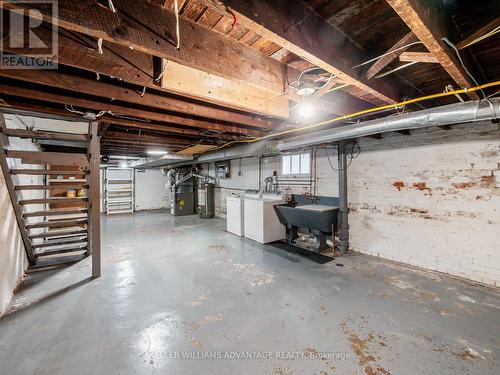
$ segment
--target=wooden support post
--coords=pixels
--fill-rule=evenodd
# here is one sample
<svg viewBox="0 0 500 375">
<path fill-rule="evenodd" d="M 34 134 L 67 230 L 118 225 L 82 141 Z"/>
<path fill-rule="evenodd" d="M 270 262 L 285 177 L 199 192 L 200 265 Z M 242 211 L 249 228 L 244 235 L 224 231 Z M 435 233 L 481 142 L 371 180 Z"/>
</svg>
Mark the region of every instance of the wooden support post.
<svg viewBox="0 0 500 375">
<path fill-rule="evenodd" d="M 89 124 L 89 130 L 90 142 L 88 150 L 90 163 L 90 172 L 87 176 L 87 180 L 90 187 L 88 194 L 89 198 L 88 209 L 89 232 L 88 235 L 89 239 L 88 246 L 88 254 L 92 256 L 92 277 L 95 278 L 100 277 L 101 273 L 100 233 L 100 177 L 99 173 L 100 161 L 100 140 L 98 136 L 98 123 L 90 121 Z"/>
</svg>

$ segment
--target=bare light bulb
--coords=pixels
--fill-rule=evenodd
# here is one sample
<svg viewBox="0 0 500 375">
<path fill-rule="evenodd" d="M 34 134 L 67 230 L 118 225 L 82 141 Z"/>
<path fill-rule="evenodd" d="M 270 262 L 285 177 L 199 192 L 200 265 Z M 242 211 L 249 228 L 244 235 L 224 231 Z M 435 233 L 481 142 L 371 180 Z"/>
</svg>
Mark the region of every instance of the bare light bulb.
<svg viewBox="0 0 500 375">
<path fill-rule="evenodd" d="M 312 117 L 314 113 L 315 108 L 314 107 L 311 103 L 307 102 L 304 102 L 299 105 L 298 110 L 299 115 L 301 118 L 308 119 Z"/>
</svg>

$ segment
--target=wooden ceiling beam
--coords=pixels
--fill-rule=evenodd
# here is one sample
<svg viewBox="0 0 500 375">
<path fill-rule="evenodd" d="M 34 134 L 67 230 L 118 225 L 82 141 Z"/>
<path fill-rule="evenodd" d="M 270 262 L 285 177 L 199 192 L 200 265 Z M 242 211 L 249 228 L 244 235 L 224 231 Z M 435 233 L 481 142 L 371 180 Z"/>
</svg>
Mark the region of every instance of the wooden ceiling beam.
<svg viewBox="0 0 500 375">
<path fill-rule="evenodd" d="M 364 53 L 358 47 L 348 40 L 342 32 L 321 18 L 318 14 L 302 1 L 276 0 L 249 0 L 245 1 L 233 0 L 222 0 L 221 2 L 235 12 L 238 22 L 249 29 L 278 45 L 333 74 L 345 83 L 355 86 L 368 95 L 370 101 L 375 104 L 394 103 L 400 99 L 399 94 L 394 87 L 381 80 L 369 82 L 351 67 L 364 59 Z M 202 0 L 208 5 L 214 7 L 212 0 Z"/>
<path fill-rule="evenodd" d="M 284 64 L 253 49 L 186 19 L 181 18 L 179 23 L 181 44 L 179 49 L 176 48 L 176 15 L 160 6 L 147 1 L 127 0 L 112 0 L 117 12 L 112 12 L 105 6 L 98 6 L 94 0 L 58 0 L 58 18 L 56 20 L 52 15 L 50 4 L 32 2 L 28 5 L 14 2 L 2 2 L 2 7 L 18 12 L 24 12 L 28 7 L 39 12 L 30 12 L 30 16 L 52 23 L 56 23 L 58 27 L 77 32 L 140 51 L 148 54 L 166 59 L 226 78 L 254 85 L 277 94 L 283 93 L 287 80 L 284 74 Z"/>
<path fill-rule="evenodd" d="M 482 27 L 478 29 L 460 42 L 456 45 L 458 49 L 462 49 L 467 47 L 470 43 L 481 37 L 485 34 L 491 31 L 500 26 L 500 16 L 497 16 L 496 18 Z"/>
<path fill-rule="evenodd" d="M 400 54 L 404 52 L 404 49 L 398 49 L 407 45 L 418 41 L 418 39 L 412 31 L 410 31 L 383 54 L 387 54 L 386 55 L 377 60 L 368 70 L 365 75 L 367 79 L 370 79 L 376 75 L 389 64 L 400 56 Z"/>
<path fill-rule="evenodd" d="M 175 138 L 164 136 L 156 136 L 140 134 L 136 132 L 110 131 L 109 130 L 106 134 L 105 140 L 115 141 L 128 140 L 135 142 L 142 142 L 162 143 L 166 143 L 184 145 L 191 144 L 197 140 L 191 140 L 180 138 Z"/>
<path fill-rule="evenodd" d="M 180 78 L 172 68 L 175 63 L 170 61 L 168 71 L 164 70 L 160 59 L 114 43 L 104 43 L 102 47 L 102 54 L 98 53 L 96 40 L 88 36 L 60 28 L 58 44 L 58 63 L 83 69 L 117 78 L 124 81 L 142 86 L 137 91 L 142 91 L 143 87 L 152 88 L 188 98 L 215 104 L 219 106 L 276 118 L 288 118 L 288 97 L 283 97 L 254 86 L 216 76 L 193 68 L 188 68 L 195 73 L 188 77 L 191 81 L 200 76 L 207 76 L 217 84 L 221 80 L 228 81 L 227 87 L 233 88 L 224 95 L 223 89 L 218 86 L 210 87 L 204 91 L 185 90 L 186 82 L 177 82 Z M 248 114 L 228 111 L 207 105 L 190 102 L 190 107 L 195 107 L 196 112 L 201 116 L 232 121 L 242 123 L 271 123 L 271 121 L 262 119 Z M 24 49 L 16 49 L 10 48 L 9 37 L 10 33 L 5 29 L 3 44 L 5 50 L 12 53 L 29 55 L 32 51 L 28 48 Z M 51 32 L 47 27 L 37 29 L 37 36 L 44 41 L 50 42 Z M 171 98 L 172 103 L 168 106 L 174 111 L 182 110 L 186 103 L 180 99 Z M 235 86 L 244 88 L 245 92 L 241 94 L 240 100 L 234 100 Z M 291 80 L 295 79 L 298 73 L 294 71 L 287 72 Z M 202 87 L 205 81 L 200 81 L 195 84 Z M 174 85 L 168 85 L 168 79 L 173 80 Z"/>
<path fill-rule="evenodd" d="M 100 122 L 99 125 L 98 135 L 99 137 L 103 137 L 106 133 L 110 125 L 110 123 L 104 122 Z"/>
<path fill-rule="evenodd" d="M 171 149 L 172 148 L 181 149 L 197 143 L 193 142 L 189 144 L 186 144 L 164 143 L 142 141 L 120 140 L 113 140 L 105 139 L 101 141 L 101 145 L 104 146 L 132 147 L 136 146 L 150 149 L 153 148 L 167 148 Z"/>
<path fill-rule="evenodd" d="M 139 122 L 131 120 L 118 118 L 107 117 L 103 116 L 103 121 L 108 122 L 112 125 L 120 126 L 124 127 L 128 129 L 139 129 L 147 131 L 152 131 L 156 133 L 162 133 L 167 135 L 176 136 L 182 135 L 186 136 L 202 138 L 210 138 L 213 136 L 202 135 L 202 130 L 195 130 L 187 128 L 181 128 L 173 127 L 169 125 L 164 125 L 156 123 L 149 123 Z M 217 134 L 212 137 L 214 138 L 226 140 L 234 140 L 235 136 L 230 135 L 226 134 Z"/>
<path fill-rule="evenodd" d="M 109 150 L 118 151 L 122 151 L 126 154 L 143 153 L 147 150 L 152 148 L 155 146 L 135 145 L 125 145 L 119 146 L 121 145 L 105 144 L 101 144 L 101 151 L 111 151 Z M 171 146 L 169 147 L 165 146 L 161 148 L 167 151 L 175 151 L 183 149 L 186 146 Z"/>
<path fill-rule="evenodd" d="M 196 143 L 198 142 L 184 143 L 166 142 L 162 142 L 156 141 L 158 142 L 140 140 L 126 139 L 117 139 L 105 138 L 100 141 L 104 145 L 116 145 L 144 147 L 155 146 L 162 147 L 160 146 L 169 147 L 180 147 L 182 148 Z"/>
<path fill-rule="evenodd" d="M 462 88 L 476 86 L 460 63 L 452 50 L 441 38 L 446 37 L 450 38 L 450 33 L 451 27 L 443 5 L 436 1 L 412 0 L 386 0 L 388 3 L 421 41 L 456 83 Z M 468 95 L 474 99 L 480 98 L 474 91 Z"/>
<path fill-rule="evenodd" d="M 204 138 L 210 138 L 210 135 L 201 135 L 202 130 L 178 127 L 173 126 L 169 124 L 153 123 L 139 121 L 135 120 L 113 117 L 105 115 L 99 119 L 101 123 L 108 123 L 112 125 L 124 126 L 128 128 L 140 129 L 173 135 L 183 135 Z M 40 104 L 26 103 L 4 98 L 0 103 L 0 108 L 4 108 L 7 109 L 12 108 L 27 112 L 35 116 L 38 114 L 46 114 L 61 117 L 59 116 L 81 118 L 81 115 L 74 114 L 62 109 L 51 107 L 46 104 L 38 103 Z M 235 139 L 235 137 L 227 134 L 217 134 L 213 136 L 218 139 L 231 140 Z"/>
<path fill-rule="evenodd" d="M 127 153 L 142 152 L 143 152 L 154 147 L 155 146 L 141 145 L 124 144 L 120 145 L 114 144 L 109 144 L 103 143 L 105 144 L 101 144 L 101 150 L 122 150 Z M 185 148 L 185 146 L 162 146 L 163 149 L 170 150 L 179 150 Z"/>
<path fill-rule="evenodd" d="M 272 129 L 275 125 L 271 122 L 236 113 L 174 99 L 146 91 L 144 95 L 130 88 L 125 88 L 95 80 L 80 77 L 52 70 L 48 70 L 41 74 L 35 70 L 5 70 L 0 70 L 0 77 L 10 78 L 85 94 L 107 98 L 111 100 L 117 100 L 164 110 L 172 111 L 202 117 L 227 121 L 262 129 Z"/>
<path fill-rule="evenodd" d="M 175 84 L 175 80 L 163 87 L 159 87 L 159 83 L 155 83 L 151 56 L 119 45 L 108 43 L 103 45 L 103 53 L 99 54 L 93 44 L 84 40 L 89 38 L 79 34 L 60 29 L 58 44 L 59 51 L 58 58 L 59 64 L 65 65 L 113 77 L 131 84 L 139 86 L 138 91 L 145 87 L 178 95 L 201 100 L 200 95 L 194 95 L 188 90 L 181 89 Z M 180 98 L 170 97 L 161 101 L 165 110 L 188 114 L 193 113 L 199 116 L 227 121 L 257 127 L 267 128 L 268 124 L 275 124 L 271 121 L 262 119 L 257 116 L 236 112 L 197 102 L 186 102 Z M 338 115 L 342 115 L 360 110 L 368 106 L 365 102 L 342 92 L 336 92 L 330 103 L 316 102 L 322 111 Z M 219 85 L 221 81 L 231 81 L 210 75 L 214 82 L 211 87 L 206 85 L 205 89 L 210 94 L 204 96 L 203 101 L 210 103 L 215 103 L 224 107 L 263 113 L 258 106 L 243 108 L 240 97 L 240 102 L 234 103 L 234 91 L 228 91 L 228 97 L 233 97 L 233 101 L 221 100 L 221 93 L 214 92 L 214 86 Z M 126 89 L 118 86 L 101 82 L 104 84 L 118 87 L 112 90 L 107 86 L 96 86 L 96 92 L 103 92 L 104 87 L 109 96 L 120 97 Z M 6 52 L 29 54 L 31 50 L 9 49 L 10 44 L 8 38 L 9 33 L 5 31 L 3 45 Z M 50 40 L 50 30 L 41 28 L 36 33 L 43 40 Z M 289 80 L 296 78 L 298 72 L 287 66 Z M 295 95 L 284 95 L 286 99 L 299 102 L 303 99 Z M 171 79 L 174 72 L 171 64 L 164 77 Z M 133 100 L 138 100 L 136 92 L 130 91 L 133 96 Z M 50 72 L 47 77 L 39 76 L 44 80 L 49 80 Z M 150 90 L 146 90 L 145 96 L 151 96 Z M 20 80 L 24 76 L 31 74 L 27 73 L 19 76 Z M 262 100 L 262 106 L 266 106 L 266 100 Z M 266 98 L 274 97 L 267 92 Z M 277 100 L 280 96 L 276 96 L 273 100 Z M 92 84 L 89 83 L 82 88 Z M 163 82 L 168 83 L 164 78 Z"/>
<path fill-rule="evenodd" d="M 8 95 L 66 105 L 67 104 L 95 111 L 110 111 L 116 115 L 124 116 L 148 120 L 152 120 L 189 127 L 194 127 L 207 130 L 215 130 L 230 133 L 249 135 L 255 135 L 261 133 L 255 130 L 234 126 L 194 119 L 178 116 L 132 108 L 113 104 L 109 104 L 91 100 L 79 98 L 32 89 L 16 87 L 12 85 L 0 84 L 0 93 Z"/>
<path fill-rule="evenodd" d="M 170 91 L 175 91 L 181 95 L 204 101 L 212 102 L 223 103 L 233 108 L 238 108 L 244 110 L 252 109 L 255 113 L 263 114 L 283 119 L 288 119 L 289 115 L 289 100 L 294 99 L 285 95 L 277 94 L 246 84 L 208 73 L 183 65 L 170 61 L 165 61 L 165 73 L 162 77 L 161 82 L 161 87 Z"/>
<path fill-rule="evenodd" d="M 399 59 L 400 61 L 409 62 L 430 63 L 438 63 L 438 62 L 434 55 L 428 52 L 404 52 L 400 55 Z"/>
</svg>

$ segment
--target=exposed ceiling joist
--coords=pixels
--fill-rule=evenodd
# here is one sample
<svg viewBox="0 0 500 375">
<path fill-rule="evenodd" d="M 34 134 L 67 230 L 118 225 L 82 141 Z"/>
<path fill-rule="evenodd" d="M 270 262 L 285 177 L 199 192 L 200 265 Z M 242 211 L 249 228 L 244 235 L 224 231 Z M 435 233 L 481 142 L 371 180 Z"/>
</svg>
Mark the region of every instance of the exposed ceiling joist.
<svg viewBox="0 0 500 375">
<path fill-rule="evenodd" d="M 409 62 L 431 63 L 438 63 L 438 62 L 434 55 L 428 52 L 404 52 L 399 56 L 400 61 Z"/>
<path fill-rule="evenodd" d="M 365 75 L 367 79 L 370 79 L 376 75 L 389 64 L 400 56 L 400 54 L 404 52 L 404 47 L 410 44 L 414 43 L 418 41 L 418 39 L 412 31 L 411 31 L 402 38 L 384 53 L 384 56 L 377 60 L 368 70 Z"/>
<path fill-rule="evenodd" d="M 312 95 L 311 99 L 315 101 L 317 101 L 323 97 L 326 94 L 332 91 L 333 87 L 339 85 L 344 85 L 343 81 L 340 80 L 334 77 L 332 79 L 325 83 L 324 87 L 323 88 L 319 89 Z"/>
<path fill-rule="evenodd" d="M 182 77 L 177 74 L 174 64 L 169 63 L 163 75 L 163 80 L 156 81 L 153 77 L 157 77 L 161 72 L 164 66 L 160 67 L 159 74 L 153 67 L 153 58 L 148 55 L 117 44 L 105 43 L 102 49 L 103 54 L 98 53 L 96 44 L 91 37 L 61 29 L 60 30 L 58 45 L 59 50 L 58 61 L 61 64 L 116 78 L 132 84 L 196 99 L 230 108 L 277 117 L 287 117 L 288 106 L 286 100 L 299 102 L 303 99 L 290 93 L 283 96 L 270 93 L 263 94 L 259 102 L 258 91 L 263 91 L 250 85 L 245 86 L 253 92 L 251 100 L 246 100 L 248 94 L 247 89 L 240 99 L 235 101 L 236 86 L 245 88 L 244 84 L 205 73 L 188 67 L 183 68 L 193 71 L 195 75 L 200 75 L 208 78 L 211 84 L 205 85 L 203 81 L 198 82 L 200 88 L 193 93 L 193 85 L 187 89 L 184 81 L 178 81 Z M 273 122 L 247 114 L 235 112 L 197 102 L 187 102 L 179 98 L 170 97 L 162 102 L 164 109 L 182 113 L 195 113 L 200 116 L 228 121 L 237 123 L 265 128 Z M 366 107 L 366 103 L 350 95 L 339 92 L 332 96 L 331 100 L 326 102 L 318 101 L 316 104 L 321 111 L 338 115 L 342 115 L 359 110 Z M 6 30 L 4 34 L 3 45 L 5 51 L 22 54 L 22 49 L 9 49 L 10 44 L 8 38 L 9 34 Z M 51 36 L 49 29 L 39 28 L 36 35 L 42 40 L 49 41 Z M 283 65 L 289 77 L 290 81 L 299 74 L 293 68 Z M 221 81 L 227 82 L 225 91 L 217 89 Z M 274 102 L 287 108 L 282 108 L 274 104 L 272 108 L 268 106 Z M 119 97 L 115 91 L 110 91 L 114 96 Z M 29 54 L 31 50 L 27 48 L 24 54 Z M 230 86 L 231 82 L 238 84 Z M 199 91 L 204 88 L 205 93 Z M 339 101 L 343 105 L 336 105 Z M 146 89 L 146 95 L 150 93 Z"/>
<path fill-rule="evenodd" d="M 482 37 L 486 34 L 490 32 L 499 27 L 500 27 L 500 16 L 497 16 L 497 17 L 490 22 L 489 22 L 485 25 L 477 30 L 473 33 L 464 39 L 456 45 L 458 49 L 462 49 L 465 48 L 471 43 Z"/>
<path fill-rule="evenodd" d="M 263 90 L 254 86 L 246 84 L 208 73 L 183 65 L 168 60 L 161 81 L 161 87 L 166 90 L 197 99 L 226 105 L 232 108 L 238 108 L 244 110 L 251 110 L 258 113 L 285 119 L 289 118 L 289 99 L 283 94 L 278 94 Z"/>
<path fill-rule="evenodd" d="M 183 101 L 178 99 L 174 99 L 146 91 L 142 94 L 129 88 L 125 88 L 105 82 L 80 77 L 51 70 L 47 70 L 42 74 L 35 70 L 0 70 L 0 77 L 10 78 L 76 92 L 110 99 L 137 104 L 159 109 L 214 119 L 222 119 L 225 121 L 257 128 L 270 129 L 275 125 L 270 121 L 257 119 L 246 115 Z"/>
<path fill-rule="evenodd" d="M 100 137 L 103 137 L 106 133 L 110 125 L 111 124 L 107 123 L 102 122 L 100 123 L 99 124 L 98 136 Z"/>
<path fill-rule="evenodd" d="M 17 87 L 12 85 L 0 84 L 0 93 L 8 95 L 66 105 L 67 104 L 95 111 L 110 111 L 116 115 L 112 117 L 122 117 L 136 119 L 144 119 L 146 122 L 151 120 L 189 127 L 214 130 L 230 133 L 257 136 L 261 133 L 256 130 L 201 120 L 150 111 L 96 101 L 47 92 L 39 90 Z"/>
<path fill-rule="evenodd" d="M 259 106 L 250 107 L 253 103 L 240 102 L 232 106 L 232 101 L 213 95 L 194 95 L 190 91 L 182 90 L 184 86 L 161 84 L 162 78 L 174 79 L 175 72 L 172 71 L 172 63 L 168 68 L 162 66 L 155 72 L 152 56 L 131 49 L 117 44 L 105 43 L 102 48 L 102 55 L 97 50 L 97 44 L 90 38 L 77 33 L 71 33 L 61 28 L 58 43 L 59 52 L 58 57 L 59 64 L 65 65 L 116 78 L 132 84 L 196 99 L 226 107 L 268 116 L 281 117 L 288 117 L 288 101 L 283 98 L 274 105 L 280 110 L 273 111 L 271 107 L 260 110 Z M 166 110 L 184 113 L 196 113 L 200 116 L 218 119 L 223 119 L 253 126 L 259 122 L 270 123 L 250 115 L 233 112 L 200 103 L 187 102 L 177 98 L 169 98 L 168 103 L 165 99 L 162 104 Z M 5 37 L 2 42 L 3 49 L 7 52 L 30 55 L 31 49 L 11 48 L 8 38 L 9 34 L 5 29 Z M 37 30 L 37 36 L 42 40 L 50 41 L 50 31 L 46 29 Z M 255 99 L 260 99 L 260 107 L 264 107 L 267 98 L 276 95 L 268 92 Z M 250 85 L 244 85 L 255 93 L 263 90 Z M 199 74 L 208 74 L 198 70 L 189 68 Z M 217 92 L 218 88 L 214 85 L 210 90 Z M 225 79 L 229 82 L 242 85 L 238 82 Z"/>
<path fill-rule="evenodd" d="M 284 91 L 286 79 L 282 63 L 251 48 L 181 17 L 179 24 L 181 39 L 181 47 L 176 49 L 176 15 L 158 5 L 146 1 L 124 0 L 112 0 L 117 12 L 115 13 L 103 6 L 97 6 L 94 0 L 58 0 L 58 19 L 52 17 L 50 3 L 29 3 L 29 8 L 40 12 L 31 12 L 30 16 L 52 23 L 57 23 L 59 27 L 87 35 L 127 47 L 230 79 L 254 85 L 278 94 Z M 20 3 L 3 2 L 3 7 L 15 11 L 23 11 L 28 5 Z"/>
<path fill-rule="evenodd" d="M 452 51 L 441 38 L 444 37 L 450 37 L 449 32 L 450 29 L 449 20 L 444 11 L 442 4 L 436 1 L 412 0 L 386 0 L 389 4 L 414 33 L 418 37 L 440 64 L 460 87 L 470 87 L 475 85 Z M 468 94 L 474 99 L 478 99 L 478 95 L 474 92 Z"/>
<path fill-rule="evenodd" d="M 154 123 L 149 123 L 139 122 L 131 120 L 106 116 L 101 117 L 102 122 L 109 122 L 110 124 L 127 128 L 138 129 L 149 131 L 152 131 L 156 133 L 162 133 L 174 136 L 186 136 L 210 138 L 210 136 L 202 136 L 203 130 L 192 129 L 172 126 L 173 125 Z M 235 135 L 228 135 L 221 133 L 223 134 L 218 134 L 213 138 L 227 140 L 231 140 L 235 139 Z"/>
<path fill-rule="evenodd" d="M 120 142 L 129 141 L 132 143 L 168 144 L 177 145 L 189 145 L 195 142 L 195 140 L 192 140 L 180 138 L 161 136 L 144 135 L 137 132 L 128 132 L 112 131 L 108 131 L 104 139 L 111 142 Z"/>
<path fill-rule="evenodd" d="M 53 107 L 44 102 L 35 104 L 31 103 L 25 103 L 18 100 L 7 99 L 0 101 L 0 107 L 5 111 L 38 117 L 43 116 L 49 116 L 52 118 L 58 118 L 62 120 L 68 120 L 72 118 L 76 118 L 81 119 L 81 115 L 71 113 L 63 109 Z M 149 130 L 156 132 L 174 135 L 201 136 L 203 130 L 179 127 L 165 123 L 152 123 L 129 119 L 119 118 L 105 115 L 99 119 L 101 123 L 108 123 L 112 125 L 124 126 L 130 128 Z M 214 138 L 232 140 L 235 136 L 227 134 L 219 134 Z M 211 138 L 207 135 L 202 137 Z"/>
<path fill-rule="evenodd" d="M 230 0 L 224 0 L 221 2 L 235 12 L 239 23 L 276 44 L 333 74 L 346 83 L 357 87 L 368 95 L 370 100 L 373 104 L 393 103 L 400 99 L 394 87 L 387 84 L 381 80 L 370 82 L 360 76 L 358 72 L 351 67 L 363 59 L 363 51 L 347 39 L 343 33 L 328 23 L 301 1 L 275 0 L 250 0 L 246 1 Z M 205 4 L 220 10 L 211 0 L 203 0 Z"/>
</svg>

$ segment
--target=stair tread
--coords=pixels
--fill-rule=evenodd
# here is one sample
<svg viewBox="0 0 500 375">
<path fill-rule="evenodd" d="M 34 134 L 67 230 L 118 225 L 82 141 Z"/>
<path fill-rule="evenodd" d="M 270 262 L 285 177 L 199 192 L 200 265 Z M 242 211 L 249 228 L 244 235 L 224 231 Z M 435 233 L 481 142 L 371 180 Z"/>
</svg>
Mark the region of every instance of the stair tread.
<svg viewBox="0 0 500 375">
<path fill-rule="evenodd" d="M 62 197 L 50 197 L 50 198 L 28 199 L 18 201 L 20 205 L 36 204 L 51 203 L 59 203 L 66 202 L 70 203 L 75 202 L 86 202 L 88 201 L 88 197 L 76 197 L 72 198 Z"/>
<path fill-rule="evenodd" d="M 65 248 L 61 249 L 54 250 L 50 250 L 43 252 L 35 252 L 35 256 L 38 257 L 53 255 L 65 253 L 81 251 L 87 251 L 87 245 L 81 245 L 83 246 Z"/>
<path fill-rule="evenodd" d="M 49 238 L 55 238 L 57 237 L 59 239 L 72 237 L 78 235 L 88 234 L 88 233 L 87 229 L 80 229 L 78 230 L 63 230 L 47 232 L 36 234 L 29 236 L 30 239 Z"/>
<path fill-rule="evenodd" d="M 30 224 L 26 225 L 26 229 L 31 229 L 49 227 L 64 227 L 77 226 L 88 223 L 88 219 L 76 219 L 78 220 L 62 221 L 47 221 L 39 222 L 34 224 Z"/>
<path fill-rule="evenodd" d="M 80 181 L 77 185 L 77 183 L 69 183 L 53 185 L 42 185 L 38 184 L 28 185 L 16 185 L 13 189 L 17 191 L 22 190 L 42 190 L 75 189 L 89 189 L 89 185 L 83 184 L 82 185 Z"/>
<path fill-rule="evenodd" d="M 88 167 L 89 165 L 88 155 L 83 153 L 69 153 L 61 152 L 39 151 L 16 150 L 8 149 L 5 152 L 7 158 L 20 159 L 22 164 L 54 165 L 64 165 L 73 166 Z"/>
<path fill-rule="evenodd" d="M 73 245 L 79 243 L 87 243 L 88 239 L 86 235 L 84 236 L 76 236 L 63 239 L 58 239 L 45 241 L 40 243 L 34 244 L 32 246 L 33 249 L 37 249 L 51 247 L 57 247 L 67 245 Z"/>
<path fill-rule="evenodd" d="M 88 213 L 88 209 L 86 208 L 80 208 L 82 209 L 66 210 L 57 210 L 55 209 L 53 210 L 37 211 L 25 213 L 22 216 L 25 218 L 33 217 L 46 216 L 67 215 L 71 215 L 82 214 Z"/>
<path fill-rule="evenodd" d="M 11 169 L 10 172 L 12 174 L 17 174 L 40 175 L 84 175 L 88 174 L 88 170 L 80 171 L 60 170 L 56 170 L 34 169 L 21 169 L 17 168 L 15 169 Z"/>
</svg>

